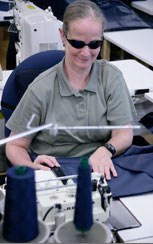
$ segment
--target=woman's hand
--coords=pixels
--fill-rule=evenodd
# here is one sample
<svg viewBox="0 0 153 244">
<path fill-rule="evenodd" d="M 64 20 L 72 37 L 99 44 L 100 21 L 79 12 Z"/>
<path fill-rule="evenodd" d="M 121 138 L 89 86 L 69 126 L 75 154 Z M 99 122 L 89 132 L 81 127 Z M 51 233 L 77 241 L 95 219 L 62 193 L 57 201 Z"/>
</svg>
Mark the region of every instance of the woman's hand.
<svg viewBox="0 0 153 244">
<path fill-rule="evenodd" d="M 112 155 L 111 152 L 104 147 L 103 146 L 99 148 L 91 155 L 90 159 L 89 157 L 89 162 L 93 170 L 93 171 L 98 172 L 105 176 L 107 180 L 110 180 L 111 178 L 111 172 L 114 177 L 117 177 L 117 173 L 114 166 L 111 157 L 112 159 Z M 110 139 L 107 143 L 109 143 L 111 144 L 115 147 L 116 151 L 115 156 L 116 156 L 124 152 L 127 148 L 131 146 L 133 137 L 133 133 L 132 129 L 121 129 L 119 130 L 112 130 L 111 138 Z M 132 123 L 128 123 L 127 126 L 130 126 L 131 124 Z"/>
<path fill-rule="evenodd" d="M 55 157 L 45 155 L 41 155 L 39 156 L 35 159 L 33 165 L 34 163 L 34 169 L 39 170 L 50 170 L 50 168 L 56 166 L 56 167 L 60 167 L 59 163 L 57 162 Z"/>
<path fill-rule="evenodd" d="M 105 176 L 107 180 L 110 180 L 111 178 L 111 172 L 115 178 L 116 176 L 117 178 L 117 173 L 113 164 L 112 159 L 111 161 L 112 154 L 104 147 L 100 147 L 90 156 L 89 161 L 90 164 L 94 172 L 96 172 L 100 173 L 104 176 Z"/>
<path fill-rule="evenodd" d="M 30 167 L 34 169 L 45 170 L 50 170 L 50 168 L 56 166 L 56 167 L 60 167 L 59 163 L 57 162 L 55 157 L 45 155 L 41 155 L 36 158 L 34 162 L 32 162 L 30 157 L 28 153 L 28 149 L 31 143 L 31 140 L 23 137 L 14 141 L 7 143 L 6 148 L 6 152 L 7 156 L 11 163 L 15 166 L 21 166 L 19 165 Z M 11 136 L 15 135 L 14 131 L 13 133 L 12 131 L 10 135 Z"/>
</svg>

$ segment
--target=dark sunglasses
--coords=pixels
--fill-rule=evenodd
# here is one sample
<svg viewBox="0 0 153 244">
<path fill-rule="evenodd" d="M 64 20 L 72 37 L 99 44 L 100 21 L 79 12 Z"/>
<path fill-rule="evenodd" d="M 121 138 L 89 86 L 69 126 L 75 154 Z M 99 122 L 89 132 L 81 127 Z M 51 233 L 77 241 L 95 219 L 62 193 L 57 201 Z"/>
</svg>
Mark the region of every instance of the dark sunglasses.
<svg viewBox="0 0 153 244">
<path fill-rule="evenodd" d="M 85 46 L 87 46 L 91 49 L 95 49 L 99 48 L 102 44 L 103 41 L 101 40 L 97 40 L 89 42 L 91 43 L 86 44 L 85 42 L 77 40 L 73 40 L 65 38 L 67 39 L 67 40 L 71 45 L 73 47 L 77 49 L 80 49 L 84 47 Z"/>
</svg>

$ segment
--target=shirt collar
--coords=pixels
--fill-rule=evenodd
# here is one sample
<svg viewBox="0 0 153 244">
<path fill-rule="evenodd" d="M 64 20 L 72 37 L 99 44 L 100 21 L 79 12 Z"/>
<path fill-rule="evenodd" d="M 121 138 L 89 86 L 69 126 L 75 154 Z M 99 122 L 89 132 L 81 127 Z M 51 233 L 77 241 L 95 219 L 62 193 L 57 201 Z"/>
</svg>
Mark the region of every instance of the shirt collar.
<svg viewBox="0 0 153 244">
<path fill-rule="evenodd" d="M 64 72 L 64 57 L 63 59 L 59 64 L 57 69 L 57 73 L 59 85 L 59 88 L 61 96 L 71 96 L 75 94 L 76 92 L 70 85 L 68 82 L 68 81 Z M 92 92 L 96 92 L 97 90 L 98 74 L 97 70 L 98 71 L 96 63 L 94 61 L 92 68 L 88 84 L 87 85 L 83 90 L 86 90 Z"/>
</svg>

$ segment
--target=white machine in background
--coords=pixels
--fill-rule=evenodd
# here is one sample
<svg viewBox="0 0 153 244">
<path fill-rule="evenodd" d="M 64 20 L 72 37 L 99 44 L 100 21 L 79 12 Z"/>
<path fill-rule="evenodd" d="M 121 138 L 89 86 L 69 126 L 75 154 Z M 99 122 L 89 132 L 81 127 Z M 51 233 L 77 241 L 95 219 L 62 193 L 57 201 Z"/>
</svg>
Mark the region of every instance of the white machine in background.
<svg viewBox="0 0 153 244">
<path fill-rule="evenodd" d="M 50 7 L 48 7 L 48 10 L 44 10 L 38 7 L 30 1 L 18 0 L 14 0 L 14 4 L 13 9 L 14 20 L 13 24 L 15 28 L 19 35 L 19 42 L 16 43 L 17 57 L 16 56 L 17 65 L 22 61 L 28 57 L 34 54 L 42 51 L 55 49 L 59 50 L 63 50 L 63 45 L 60 36 L 59 28 L 63 27 L 62 26 L 62 22 L 57 19 L 53 14 Z M 9 31 L 14 31 L 13 29 Z"/>
<path fill-rule="evenodd" d="M 54 231 L 61 223 L 73 220 L 74 214 L 75 203 L 76 193 L 76 185 L 71 178 L 71 176 L 67 177 L 69 178 L 66 184 L 63 184 L 60 178 L 56 178 L 52 172 L 49 172 L 50 176 L 47 176 L 45 180 L 41 180 L 41 171 L 36 171 L 36 184 L 38 204 L 38 215 L 39 219 L 45 221 L 50 228 L 51 231 Z M 111 205 L 112 199 L 112 194 L 104 178 L 98 173 L 93 172 L 91 176 L 92 178 L 92 184 L 93 188 L 92 192 L 93 208 L 93 218 L 100 223 L 104 222 L 109 218 L 110 214 Z M 43 171 L 42 174 L 49 174 Z M 45 175 L 44 178 L 45 179 Z"/>
</svg>

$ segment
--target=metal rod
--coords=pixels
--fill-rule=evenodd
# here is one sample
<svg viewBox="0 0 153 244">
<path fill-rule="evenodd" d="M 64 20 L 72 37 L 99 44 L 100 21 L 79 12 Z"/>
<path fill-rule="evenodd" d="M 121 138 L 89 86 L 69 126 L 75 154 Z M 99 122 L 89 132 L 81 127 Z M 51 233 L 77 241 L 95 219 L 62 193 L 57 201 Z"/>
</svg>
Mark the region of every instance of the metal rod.
<svg viewBox="0 0 153 244">
<path fill-rule="evenodd" d="M 70 175 L 68 176 L 64 176 L 51 179 L 40 181 L 36 181 L 36 183 L 42 183 L 51 181 L 64 180 L 69 179 L 73 179 L 78 177 L 78 175 Z"/>
<path fill-rule="evenodd" d="M 114 130 L 119 129 L 140 129 L 140 126 L 138 125 L 132 125 L 130 126 L 59 126 L 55 127 L 55 131 L 56 129 L 59 130 L 111 130 L 116 129 Z"/>
<path fill-rule="evenodd" d="M 47 129 L 49 129 L 53 131 L 58 132 L 58 130 L 110 130 L 127 129 L 139 129 L 142 127 L 138 125 L 122 126 L 61 126 L 55 125 L 52 123 L 48 123 L 50 124 L 43 125 L 36 127 L 33 128 L 27 131 L 14 135 L 10 137 L 6 138 L 0 140 L 0 146 L 7 143 L 8 142 L 21 138 L 26 136 L 37 132 L 40 131 Z M 55 136 L 56 136 L 56 133 L 52 135 Z"/>
<path fill-rule="evenodd" d="M 23 137 L 34 133 L 42 130 L 50 128 L 50 127 L 54 125 L 52 123 L 48 123 L 50 124 L 43 125 L 29 130 L 15 135 L 10 137 L 5 138 L 1 140 L 0 141 L 0 145 L 6 144 L 8 142 L 18 139 Z"/>
</svg>

